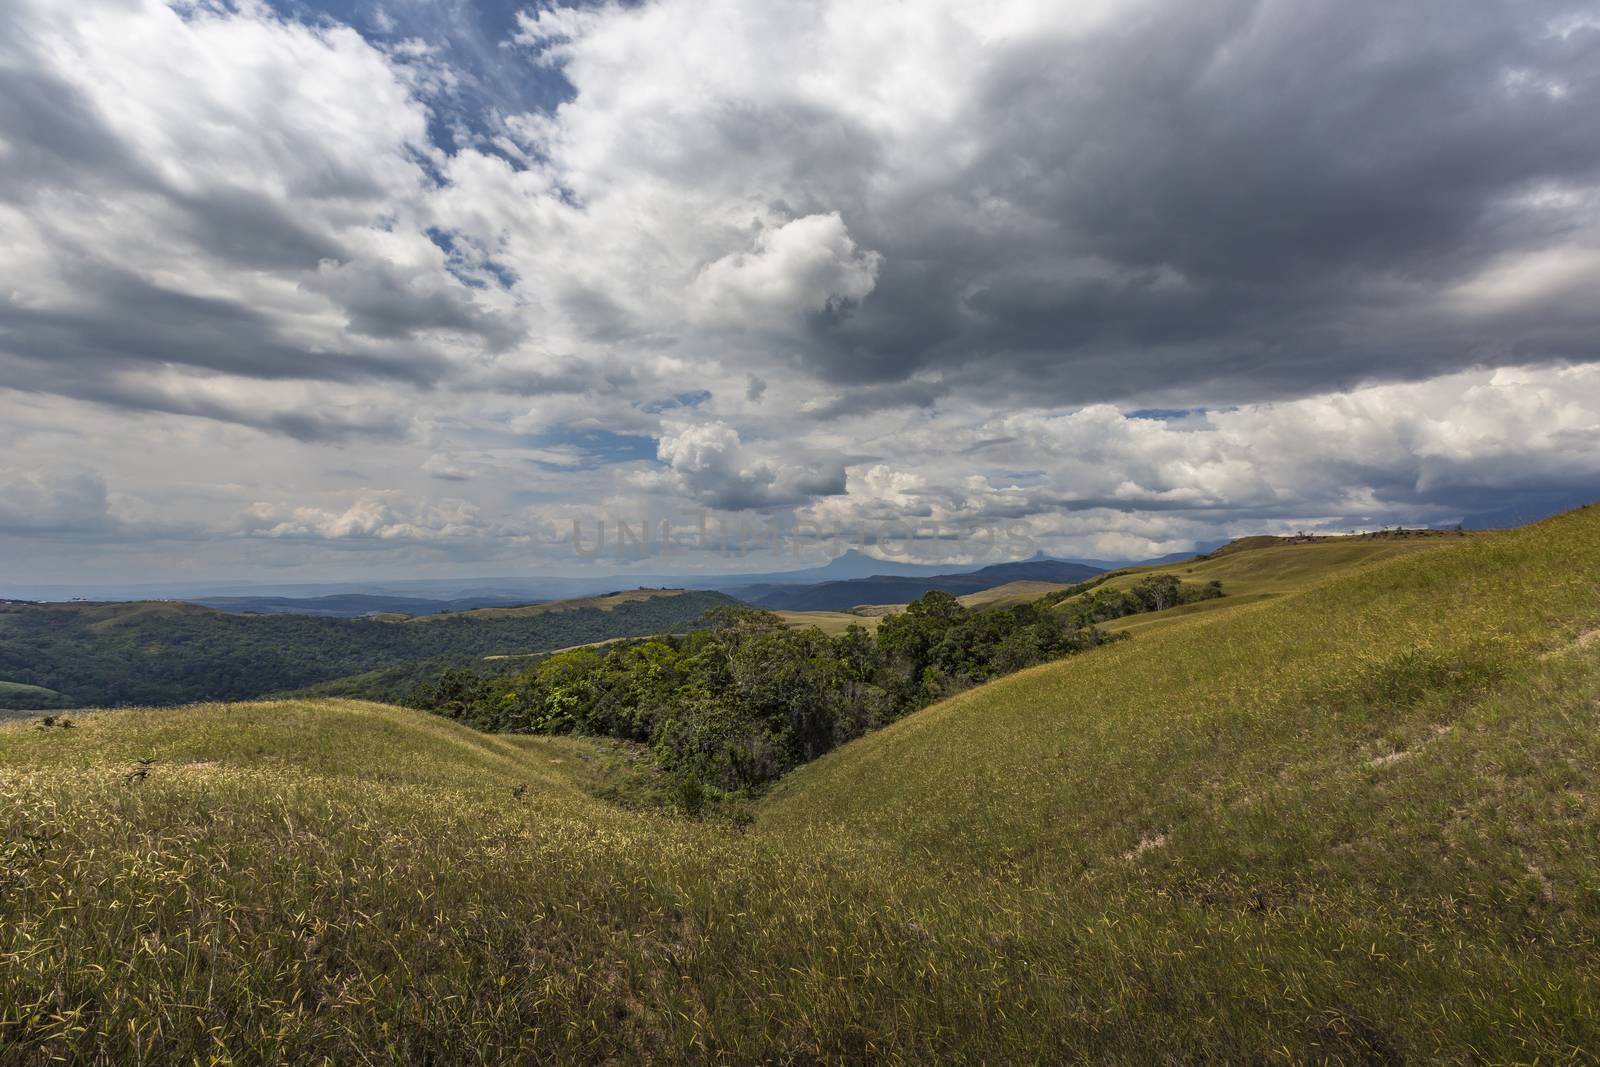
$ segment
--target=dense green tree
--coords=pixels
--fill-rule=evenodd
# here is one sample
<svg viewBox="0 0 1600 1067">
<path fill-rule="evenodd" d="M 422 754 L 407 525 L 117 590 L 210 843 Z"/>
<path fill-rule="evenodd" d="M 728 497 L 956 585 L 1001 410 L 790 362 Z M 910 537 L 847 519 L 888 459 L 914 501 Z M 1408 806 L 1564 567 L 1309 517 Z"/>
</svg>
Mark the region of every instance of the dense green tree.
<svg viewBox="0 0 1600 1067">
<path fill-rule="evenodd" d="M 684 797 L 755 788 L 855 737 L 971 685 L 1112 640 L 1094 623 L 1222 593 L 1219 587 L 1187 586 L 1170 576 L 1156 575 L 1123 592 L 1087 587 L 1080 598 L 1062 605 L 1055 597 L 1000 609 L 970 611 L 948 593 L 932 591 L 900 612 L 883 618 L 875 636 L 859 625 L 831 638 L 815 628 L 794 629 L 773 613 L 747 607 L 722 607 L 709 612 L 703 627 L 687 634 L 562 652 L 513 673 L 489 680 L 450 670 L 413 693 L 411 702 L 487 729 L 600 735 L 649 744 L 659 764 L 676 777 Z"/>
<path fill-rule="evenodd" d="M 519 655 L 700 625 L 706 610 L 734 601 L 715 592 L 689 592 L 610 605 L 522 615 L 493 613 L 432 617 L 403 622 L 290 615 L 235 615 L 183 603 L 51 604 L 0 602 L 0 680 L 61 692 L 76 706 L 159 705 L 208 700 L 235 700 L 305 689 L 321 694 L 394 699 L 450 668 L 468 667 L 491 655 Z"/>
</svg>

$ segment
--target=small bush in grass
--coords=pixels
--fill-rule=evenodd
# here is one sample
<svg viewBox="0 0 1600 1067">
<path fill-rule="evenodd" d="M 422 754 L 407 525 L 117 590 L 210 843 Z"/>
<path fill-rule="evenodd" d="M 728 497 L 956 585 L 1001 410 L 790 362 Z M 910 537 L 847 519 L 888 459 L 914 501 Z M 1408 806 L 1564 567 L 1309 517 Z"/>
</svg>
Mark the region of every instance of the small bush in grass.
<svg viewBox="0 0 1600 1067">
<path fill-rule="evenodd" d="M 674 805 L 681 812 L 692 817 L 700 816 L 708 803 L 708 791 L 695 772 L 689 770 L 674 777 L 671 794 Z"/>
</svg>

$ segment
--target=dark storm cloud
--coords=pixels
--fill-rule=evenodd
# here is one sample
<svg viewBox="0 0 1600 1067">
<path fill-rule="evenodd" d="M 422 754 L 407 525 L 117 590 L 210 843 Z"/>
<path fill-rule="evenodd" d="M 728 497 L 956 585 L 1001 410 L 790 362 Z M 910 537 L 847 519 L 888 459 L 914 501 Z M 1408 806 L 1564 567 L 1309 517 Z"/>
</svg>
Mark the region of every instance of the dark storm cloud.
<svg viewBox="0 0 1600 1067">
<path fill-rule="evenodd" d="M 410 339 L 423 332 L 435 330 L 476 336 L 490 351 L 499 352 L 512 346 L 523 337 L 523 330 L 508 318 L 483 311 L 467 296 L 467 288 L 454 279 L 440 279 L 435 271 L 426 281 L 408 278 L 387 263 L 328 265 L 306 284 L 306 288 L 331 298 L 347 313 L 350 330 L 374 339 L 389 341 Z"/>
<path fill-rule="evenodd" d="M 278 0 L 170 5 L 156 0 L 0 0 L 0 542 L 0 562 L 17 574 L 306 566 L 332 577 L 363 558 L 399 568 L 545 552 L 546 511 L 707 507 L 787 512 L 822 525 L 922 519 L 949 532 L 1016 521 L 1057 553 L 1128 559 L 1234 534 L 1403 522 L 1514 521 L 1600 493 L 1600 212 L 1600 22 L 1592 1 L 1162 0 L 774 4 L 729 0 L 712 19 L 692 0 L 587 4 Z M 103 549 L 171 541 L 132 560 Z M 1422 380 L 1332 393 L 1377 377 Z"/>
<path fill-rule="evenodd" d="M 195 296 L 155 285 L 124 271 L 108 268 L 86 268 L 76 279 L 83 303 L 64 308 L 37 308 L 0 298 L 0 350 L 42 364 L 47 375 L 59 377 L 68 396 L 80 391 L 71 385 L 101 372 L 170 364 L 267 379 L 304 379 L 347 382 L 384 377 L 423 385 L 437 380 L 446 367 L 442 360 L 420 351 L 320 351 L 284 340 L 270 318 L 238 300 Z"/>
<path fill-rule="evenodd" d="M 810 414 L 822 420 L 857 415 L 864 415 L 883 410 L 906 407 L 931 407 L 940 399 L 950 394 L 951 388 L 943 383 L 933 382 L 908 381 L 902 382 L 855 385 L 843 394 L 807 410 Z"/>
<path fill-rule="evenodd" d="M 453 378 L 449 384 L 465 392 L 484 390 L 506 395 L 526 397 L 615 393 L 635 388 L 642 380 L 638 371 L 622 359 L 612 358 L 594 362 L 571 356 L 553 356 L 546 354 L 539 369 L 512 366 L 497 362 L 467 368 Z"/>
<path fill-rule="evenodd" d="M 179 206 L 187 235 L 214 257 L 242 267 L 265 270 L 315 269 L 322 260 L 344 260 L 346 253 L 337 242 L 302 225 L 290 210 L 270 199 L 246 189 L 214 188 L 199 194 L 171 193 L 173 201 Z"/>
<path fill-rule="evenodd" d="M 1560 21 L 1575 5 L 1546 3 L 1211 3 L 1164 5 L 1079 41 L 1032 41 L 1003 54 L 977 89 L 982 148 L 972 166 L 911 202 L 857 203 L 844 216 L 858 242 L 885 254 L 876 289 L 856 310 L 814 320 L 810 362 L 837 383 L 891 381 L 930 368 L 979 395 L 1077 403 L 1172 389 L 1255 398 L 1342 387 L 1373 376 L 1420 377 L 1483 362 L 1596 358 L 1597 306 L 1564 305 L 1466 323 L 1429 304 L 1503 255 L 1567 239 L 1582 217 L 1521 200 L 1547 186 L 1591 185 L 1600 174 L 1600 27 Z M 1007 224 L 990 223 L 980 200 L 1007 204 Z"/>
<path fill-rule="evenodd" d="M 416 337 L 427 330 L 467 336 L 493 353 L 521 337 L 519 326 L 474 307 L 460 284 L 446 278 L 411 287 L 387 263 L 351 265 L 352 255 L 333 234 L 328 218 L 377 217 L 386 189 L 370 159 L 355 170 L 309 143 L 299 147 L 303 173 L 252 188 L 212 173 L 227 151 L 221 119 L 214 153 L 164 160 L 139 124 L 113 124 L 83 89 L 50 70 L 46 37 L 18 11 L 0 17 L 0 205 L 13 204 L 34 231 L 10 235 L 20 263 L 48 257 L 56 270 L 26 279 L 30 288 L 0 291 L 0 357 L 12 357 L 5 386 L 82 398 L 129 409 L 195 413 L 317 441 L 357 434 L 395 435 L 395 426 L 320 414 L 273 414 L 176 395 L 163 387 L 130 384 L 129 372 L 174 368 L 259 379 L 352 382 L 383 380 L 429 386 L 447 375 L 448 359 Z M 356 338 L 307 341 L 308 331 L 280 304 L 263 306 L 227 284 L 274 274 L 330 299 Z M 284 136 L 269 106 L 254 137 L 271 146 Z M 207 266 L 206 285 L 194 286 L 195 264 Z"/>
<path fill-rule="evenodd" d="M 17 476 L 0 469 L 0 535 L 28 536 L 32 537 L 106 533 L 115 530 L 118 525 L 108 512 L 108 493 L 104 479 L 95 474 L 78 472 L 53 478 L 33 476 Z"/>
<path fill-rule="evenodd" d="M 603 291 L 589 286 L 573 283 L 560 296 L 561 305 L 578 325 L 587 340 L 602 343 L 613 343 L 632 338 L 638 329 L 624 308 Z"/>
<path fill-rule="evenodd" d="M 835 464 L 818 467 L 803 467 L 776 471 L 766 470 L 736 474 L 721 471 L 701 472 L 687 480 L 685 488 L 694 499 L 708 507 L 729 511 L 757 510 L 802 505 L 820 497 L 839 495 L 846 491 L 847 479 L 843 466 Z"/>
<path fill-rule="evenodd" d="M 338 442 L 356 439 L 395 440 L 405 437 L 410 428 L 409 421 L 396 411 L 353 412 L 333 407 L 276 408 L 258 403 L 223 400 L 192 389 L 168 387 L 122 376 L 102 375 L 75 377 L 43 364 L 17 361 L 0 356 L 0 379 L 8 389 L 24 392 L 54 394 L 126 411 L 193 416 L 245 426 L 307 442 Z"/>
<path fill-rule="evenodd" d="M 75 88 L 49 74 L 19 66 L 0 66 L 0 137 L 4 138 L 6 151 L 0 153 L 0 201 L 20 200 L 42 186 L 74 182 L 83 174 L 116 175 L 143 185 L 152 179 L 144 167 L 129 155 L 90 105 Z M 0 20 L 0 33 L 17 30 Z"/>
</svg>

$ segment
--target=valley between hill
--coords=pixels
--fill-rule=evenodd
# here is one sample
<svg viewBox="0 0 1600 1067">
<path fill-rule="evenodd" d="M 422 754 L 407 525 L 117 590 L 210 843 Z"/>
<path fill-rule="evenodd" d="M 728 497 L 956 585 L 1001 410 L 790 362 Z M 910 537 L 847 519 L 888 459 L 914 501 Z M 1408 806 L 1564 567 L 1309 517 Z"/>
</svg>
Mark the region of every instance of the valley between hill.
<svg viewBox="0 0 1600 1067">
<path fill-rule="evenodd" d="M 1015 674 L 914 713 L 792 772 L 758 803 L 748 828 L 619 809 L 593 795 L 629 754 L 601 740 L 485 735 L 425 713 L 350 700 L 299 701 L 72 714 L 73 726 L 1 725 L 0 1061 L 414 1062 L 638 1061 L 1573 1062 L 1600 1044 L 1600 641 L 1600 508 L 1590 507 L 1517 531 L 1446 540 L 1307 571 L 1309 544 L 1245 551 L 1174 569 L 1187 582 L 1231 571 L 1227 597 L 1128 622 L 1135 637 Z"/>
</svg>

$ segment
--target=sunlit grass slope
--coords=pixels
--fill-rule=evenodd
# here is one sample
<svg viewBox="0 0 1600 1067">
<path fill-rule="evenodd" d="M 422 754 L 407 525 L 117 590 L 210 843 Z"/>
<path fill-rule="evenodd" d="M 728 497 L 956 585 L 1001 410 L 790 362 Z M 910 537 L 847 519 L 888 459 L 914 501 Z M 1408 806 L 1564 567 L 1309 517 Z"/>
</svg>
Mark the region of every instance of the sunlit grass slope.
<svg viewBox="0 0 1600 1067">
<path fill-rule="evenodd" d="M 765 812 L 768 832 L 856 841 L 966 884 L 978 878 L 997 910 L 1019 909 L 1029 941 L 1042 936 L 1088 996 L 1070 995 L 1055 1008 L 1120 1041 L 1145 1026 L 1187 1030 L 1184 1042 L 1263 1053 L 1277 1041 L 1301 1054 L 1440 1056 L 1568 1057 L 1600 1040 L 1594 938 L 1600 931 L 1600 643 L 1579 637 L 1600 625 L 1600 509 L 1591 508 L 1531 528 L 1375 565 L 1260 607 L 1157 632 L 974 690 L 837 752 L 787 779 Z"/>
<path fill-rule="evenodd" d="M 962 605 L 970 609 L 985 609 L 1010 607 L 1033 601 L 1049 593 L 1069 587 L 1069 583 L 1024 580 L 1009 583 L 962 596 L 957 598 Z"/>
<path fill-rule="evenodd" d="M 830 635 L 842 634 L 852 625 L 861 627 L 869 631 L 875 631 L 882 620 L 881 616 L 858 615 L 847 612 L 817 611 L 780 611 L 776 613 L 791 627 L 815 627 Z"/>
<path fill-rule="evenodd" d="M 783 781 L 747 831 L 618 810 L 587 794 L 600 749 L 583 742 L 483 737 L 419 714 L 354 702 L 263 704 L 76 716 L 77 729 L 1 726 L 0 1061 L 462 1062 L 551 1060 L 1214 1062 L 1575 1061 L 1600 1044 L 1600 780 L 1600 641 L 1581 637 L 1600 626 L 1600 508 L 1532 527 L 1372 565 L 1277 598 L 1160 630 L 972 691 L 835 752 Z M 155 759 L 144 781 L 125 781 L 139 759 Z"/>
<path fill-rule="evenodd" d="M 1459 546 L 1462 542 L 1458 536 L 1431 531 L 1415 532 L 1405 538 L 1389 535 L 1327 539 L 1296 544 L 1277 537 L 1244 538 L 1230 543 L 1211 557 L 1117 571 L 1097 588 L 1126 589 L 1148 575 L 1167 573 L 1197 584 L 1215 579 L 1224 582 L 1226 599 L 1200 601 L 1165 611 L 1138 615 L 1106 624 L 1110 630 L 1134 632 L 1163 627 L 1175 620 L 1251 604 L 1298 591 L 1352 569 L 1419 552 Z M 1032 601 L 1057 590 L 1069 588 L 1068 583 L 1017 581 L 957 598 L 969 609 L 1005 608 Z M 872 605 L 869 609 L 885 613 L 904 609 L 904 605 Z"/>
<path fill-rule="evenodd" d="M 1202 583 L 1217 579 L 1223 583 L 1225 598 L 1192 603 L 1165 611 L 1141 615 L 1107 624 L 1108 629 L 1136 634 L 1165 627 L 1176 621 L 1234 608 L 1296 593 L 1350 571 L 1406 556 L 1461 547 L 1466 539 L 1451 535 L 1412 539 L 1352 538 L 1305 543 L 1283 543 L 1278 539 L 1261 539 L 1265 545 L 1252 545 L 1253 538 L 1231 544 L 1212 558 L 1134 569 L 1107 580 L 1106 588 L 1127 589 L 1144 577 L 1155 574 L 1173 574 L 1185 582 Z"/>
</svg>

